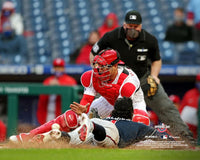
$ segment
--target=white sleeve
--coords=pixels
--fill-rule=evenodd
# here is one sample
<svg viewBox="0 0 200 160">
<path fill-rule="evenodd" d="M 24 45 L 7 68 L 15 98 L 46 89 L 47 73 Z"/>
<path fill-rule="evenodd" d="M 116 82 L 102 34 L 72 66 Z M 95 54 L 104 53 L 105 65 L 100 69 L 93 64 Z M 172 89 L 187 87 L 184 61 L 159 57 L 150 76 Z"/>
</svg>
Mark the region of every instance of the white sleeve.
<svg viewBox="0 0 200 160">
<path fill-rule="evenodd" d="M 96 94 L 96 91 L 93 86 L 92 79 L 91 77 L 91 82 L 89 86 L 88 87 L 84 87 L 84 94 L 91 95 L 92 96 L 96 96 L 97 92 Z"/>
<path fill-rule="evenodd" d="M 126 83 L 132 83 L 136 88 L 135 90 L 130 97 L 132 99 L 133 103 L 133 108 L 135 109 L 139 109 L 144 111 L 147 112 L 146 109 L 146 104 L 144 99 L 144 95 L 140 85 L 140 82 L 136 74 L 131 70 L 129 70 L 129 75 L 124 81 L 121 87 Z M 121 95 L 120 96 L 121 98 Z"/>
</svg>

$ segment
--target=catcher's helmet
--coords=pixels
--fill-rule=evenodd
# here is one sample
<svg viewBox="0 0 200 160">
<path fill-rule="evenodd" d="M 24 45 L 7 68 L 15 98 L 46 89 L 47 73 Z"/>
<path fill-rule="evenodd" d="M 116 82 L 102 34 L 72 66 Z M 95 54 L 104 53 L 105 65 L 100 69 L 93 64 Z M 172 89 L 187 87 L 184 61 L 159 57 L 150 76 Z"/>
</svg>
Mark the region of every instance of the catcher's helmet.
<svg viewBox="0 0 200 160">
<path fill-rule="evenodd" d="M 110 80 L 110 70 L 109 72 L 110 67 L 118 63 L 120 59 L 120 57 L 119 53 L 115 50 L 111 49 L 105 49 L 107 50 L 102 50 L 99 54 L 94 57 L 93 64 L 94 76 L 98 77 L 101 81 L 106 82 Z"/>
<path fill-rule="evenodd" d="M 56 58 L 55 60 L 54 58 L 53 65 L 55 67 L 64 67 L 65 65 L 65 61 L 64 60 L 60 58 Z"/>
<path fill-rule="evenodd" d="M 103 61 L 107 63 L 105 64 L 112 65 L 113 65 L 119 62 L 120 58 L 120 56 L 118 52 L 116 50 L 112 49 L 104 49 L 106 50 L 102 50 L 97 56 L 98 57 L 100 57 L 106 61 Z M 99 62 L 100 64 L 102 63 L 100 62 Z"/>
</svg>

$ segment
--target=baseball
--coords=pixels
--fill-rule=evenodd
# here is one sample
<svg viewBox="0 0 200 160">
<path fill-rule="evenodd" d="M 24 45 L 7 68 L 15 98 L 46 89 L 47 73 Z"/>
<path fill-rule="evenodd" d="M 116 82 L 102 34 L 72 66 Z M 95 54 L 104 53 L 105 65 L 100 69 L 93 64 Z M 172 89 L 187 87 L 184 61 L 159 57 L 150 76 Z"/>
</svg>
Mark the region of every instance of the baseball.
<svg viewBox="0 0 200 160">
<path fill-rule="evenodd" d="M 52 129 L 60 129 L 60 125 L 56 123 L 55 122 L 52 126 Z"/>
</svg>

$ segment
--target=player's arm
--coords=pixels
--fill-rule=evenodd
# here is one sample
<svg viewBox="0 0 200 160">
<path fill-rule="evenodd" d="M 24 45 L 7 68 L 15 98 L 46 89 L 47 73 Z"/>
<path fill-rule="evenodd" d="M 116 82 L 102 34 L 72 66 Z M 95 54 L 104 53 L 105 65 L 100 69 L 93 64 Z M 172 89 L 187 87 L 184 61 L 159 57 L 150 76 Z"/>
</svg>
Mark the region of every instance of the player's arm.
<svg viewBox="0 0 200 160">
<path fill-rule="evenodd" d="M 161 59 L 159 60 L 153 61 L 151 65 L 151 74 L 152 76 L 158 84 L 160 83 L 160 79 L 158 77 L 159 74 L 161 69 L 162 64 L 162 60 Z"/>
<path fill-rule="evenodd" d="M 89 111 L 86 111 L 90 109 L 88 109 L 90 105 L 90 103 L 85 104 L 87 105 L 82 105 L 76 102 L 74 102 L 71 104 L 70 105 L 71 110 L 75 112 L 76 114 L 81 115 L 82 113 L 86 113 Z"/>
<path fill-rule="evenodd" d="M 80 102 L 80 104 L 75 102 L 72 102 L 74 103 L 70 105 L 70 107 L 73 111 L 77 113 L 77 114 L 86 113 L 89 111 L 90 106 L 93 101 L 95 97 L 96 93 L 93 87 L 92 82 L 92 71 L 90 71 L 92 70 L 88 71 L 82 74 L 81 79 L 81 83 L 84 88 L 84 93 L 82 98 Z"/>
<path fill-rule="evenodd" d="M 145 111 L 141 109 L 134 109 L 134 113 L 132 121 L 145 124 L 148 125 L 150 124 L 150 121 L 148 116 L 146 112 L 147 111 Z M 122 87 L 120 91 L 121 96 L 124 97 L 130 97 L 135 93 L 137 89 L 135 85 L 133 83 L 127 82 L 129 83 L 125 83 Z"/>
</svg>

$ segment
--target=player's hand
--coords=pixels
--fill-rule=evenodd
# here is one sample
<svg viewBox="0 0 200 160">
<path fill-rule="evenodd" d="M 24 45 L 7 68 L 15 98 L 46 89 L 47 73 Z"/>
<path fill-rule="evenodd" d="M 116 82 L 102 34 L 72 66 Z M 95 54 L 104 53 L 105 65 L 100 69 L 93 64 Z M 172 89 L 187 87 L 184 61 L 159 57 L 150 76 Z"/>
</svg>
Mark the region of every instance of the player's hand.
<svg viewBox="0 0 200 160">
<path fill-rule="evenodd" d="M 160 79 L 156 76 L 150 75 L 153 77 L 157 84 L 160 84 Z"/>
<path fill-rule="evenodd" d="M 78 103 L 74 102 L 72 102 L 74 103 L 70 105 L 70 107 L 72 110 L 73 111 L 77 114 L 79 115 L 83 113 L 86 113 L 88 106 L 89 108 L 90 103 L 85 104 L 87 105 L 82 105 Z"/>
</svg>

